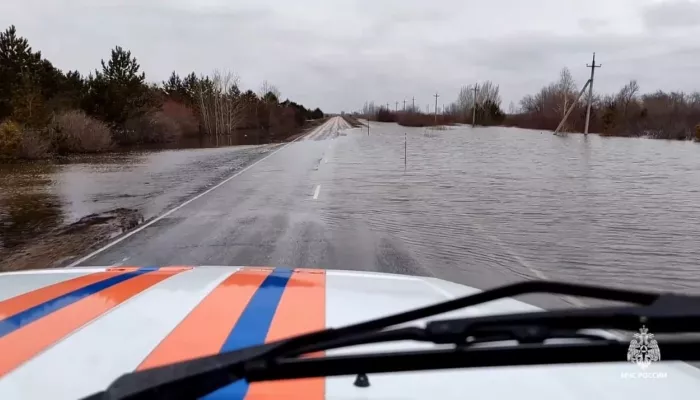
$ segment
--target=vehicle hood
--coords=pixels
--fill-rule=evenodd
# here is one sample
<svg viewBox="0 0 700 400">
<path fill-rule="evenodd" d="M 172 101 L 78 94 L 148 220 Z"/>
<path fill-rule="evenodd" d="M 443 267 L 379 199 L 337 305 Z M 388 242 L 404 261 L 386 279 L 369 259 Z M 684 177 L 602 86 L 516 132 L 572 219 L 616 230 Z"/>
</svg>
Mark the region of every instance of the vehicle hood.
<svg viewBox="0 0 700 400">
<path fill-rule="evenodd" d="M 477 289 L 433 278 L 362 272 L 254 267 L 172 267 L 81 268 L 27 271 L 0 274 L 0 399 L 31 398 L 76 399 L 104 389 L 113 380 L 124 373 L 271 341 L 328 327 L 338 327 L 395 313 L 477 292 Z M 495 398 L 545 399 L 696 398 L 700 385 L 700 372 L 686 363 L 656 363 L 644 371 L 625 361 L 627 354 L 620 354 L 620 363 L 555 366 L 486 368 L 426 372 L 369 374 L 370 387 L 355 387 L 351 376 L 231 385 L 208 398 L 252 398 L 356 399 Z M 440 316 L 469 316 L 540 310 L 533 306 L 511 299 L 505 299 Z M 373 350 L 379 351 L 422 348 L 431 345 L 402 342 L 327 351 L 328 355 Z"/>
</svg>

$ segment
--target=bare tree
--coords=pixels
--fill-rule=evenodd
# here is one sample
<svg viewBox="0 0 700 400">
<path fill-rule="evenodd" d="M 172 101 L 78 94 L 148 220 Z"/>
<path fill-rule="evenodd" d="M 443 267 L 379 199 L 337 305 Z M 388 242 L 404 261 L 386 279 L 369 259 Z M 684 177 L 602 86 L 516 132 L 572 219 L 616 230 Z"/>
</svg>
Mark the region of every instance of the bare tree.
<svg viewBox="0 0 700 400">
<path fill-rule="evenodd" d="M 265 80 L 261 85 L 258 94 L 261 99 L 264 99 L 267 95 L 271 93 L 272 94 L 279 100 L 281 95 L 281 93 L 278 88 L 274 85 Z"/>
<path fill-rule="evenodd" d="M 557 110 L 563 118 L 577 95 L 576 84 L 571 74 L 570 70 L 567 67 L 561 68 L 559 80 L 557 84 L 557 97 L 561 97 L 560 104 L 561 106 Z"/>
<path fill-rule="evenodd" d="M 632 103 L 637 101 L 637 95 L 639 91 L 639 86 L 636 80 L 632 80 L 627 84 L 618 92 L 617 99 L 621 105 L 623 109 L 623 118 L 627 118 L 629 108 Z"/>
<path fill-rule="evenodd" d="M 476 102 L 478 106 L 483 108 L 485 104 L 493 104 L 500 107 L 501 103 L 500 90 L 499 86 L 488 80 L 478 85 L 477 91 L 477 97 Z"/>
<path fill-rule="evenodd" d="M 518 111 L 514 102 L 512 100 L 509 105 L 509 109 L 508 112 L 510 115 L 514 115 L 514 114 L 518 113 Z"/>
<path fill-rule="evenodd" d="M 240 93 L 239 84 L 239 77 L 230 71 L 223 71 L 215 70 L 211 78 L 207 77 L 203 77 L 199 78 L 198 97 L 204 127 L 207 134 L 216 136 L 233 134 L 245 116 L 245 105 Z"/>
<path fill-rule="evenodd" d="M 474 86 L 472 85 L 462 86 L 459 92 L 456 102 L 457 108 L 463 119 L 465 120 L 471 117 L 471 110 L 474 106 L 475 102 L 474 93 Z"/>
</svg>

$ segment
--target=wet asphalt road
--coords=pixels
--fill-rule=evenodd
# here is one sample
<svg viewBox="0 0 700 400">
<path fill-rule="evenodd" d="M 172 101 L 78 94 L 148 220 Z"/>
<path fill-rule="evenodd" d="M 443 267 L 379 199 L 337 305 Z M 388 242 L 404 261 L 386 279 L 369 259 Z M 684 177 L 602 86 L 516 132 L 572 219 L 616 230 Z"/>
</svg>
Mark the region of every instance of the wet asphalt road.
<svg viewBox="0 0 700 400">
<path fill-rule="evenodd" d="M 342 145 L 343 130 L 350 128 L 341 117 L 335 117 L 299 140 L 270 155 L 237 176 L 172 213 L 158 220 L 118 243 L 81 262 L 80 266 L 139 265 L 264 265 L 340 269 L 356 269 L 415 274 L 418 267 L 400 247 L 375 238 L 369 229 L 361 226 L 329 227 L 320 217 L 323 210 L 328 208 L 328 194 L 321 183 L 332 174 L 333 164 L 328 162 L 336 146 Z"/>
<path fill-rule="evenodd" d="M 700 235 L 700 190 L 700 161 L 695 143 L 574 136 L 560 137 L 527 130 L 455 126 L 443 131 L 401 127 L 395 124 L 372 123 L 371 137 L 364 128 L 349 128 L 337 117 L 295 142 L 274 151 L 210 191 L 147 224 L 123 240 L 78 263 L 82 265 L 262 265 L 375 271 L 436 277 L 481 289 L 527 280 L 542 279 L 616 286 L 634 289 L 700 293 L 700 251 L 692 239 Z M 538 296 L 521 299 L 545 308 L 578 306 L 596 304 L 587 300 Z M 407 140 L 407 164 L 404 168 L 404 140 Z"/>
</svg>

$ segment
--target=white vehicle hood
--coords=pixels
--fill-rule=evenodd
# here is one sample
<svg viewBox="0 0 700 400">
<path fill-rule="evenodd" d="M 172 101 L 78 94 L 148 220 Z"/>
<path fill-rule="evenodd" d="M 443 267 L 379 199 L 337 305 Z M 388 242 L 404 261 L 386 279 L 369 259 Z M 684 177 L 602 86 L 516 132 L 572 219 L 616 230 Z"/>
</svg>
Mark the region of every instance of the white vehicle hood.
<svg viewBox="0 0 700 400">
<path fill-rule="evenodd" d="M 476 289 L 433 278 L 359 272 L 253 267 L 183 267 L 151 268 L 124 267 L 26 271 L 0 274 L 0 399 L 76 399 L 101 390 L 124 373 L 275 340 L 328 327 L 339 327 L 478 292 Z M 370 386 L 362 389 L 353 385 L 354 376 L 319 378 L 275 382 L 237 383 L 206 397 L 213 399 L 396 399 L 455 398 L 522 399 L 638 399 L 697 398 L 700 387 L 700 370 L 681 362 L 660 362 L 642 372 L 638 366 L 625 362 L 626 354 L 620 354 L 620 363 L 553 366 L 487 368 L 369 375 Z M 510 298 L 439 316 L 444 317 L 486 315 L 540 310 Z M 423 348 L 431 345 L 401 342 L 361 346 L 328 351 L 327 355 Z"/>
</svg>

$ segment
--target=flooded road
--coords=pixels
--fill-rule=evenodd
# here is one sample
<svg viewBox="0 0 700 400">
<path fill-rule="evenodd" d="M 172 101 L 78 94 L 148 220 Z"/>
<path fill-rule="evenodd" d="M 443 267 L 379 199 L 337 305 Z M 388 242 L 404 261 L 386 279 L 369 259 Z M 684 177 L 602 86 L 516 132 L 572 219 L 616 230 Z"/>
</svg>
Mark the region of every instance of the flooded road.
<svg viewBox="0 0 700 400">
<path fill-rule="evenodd" d="M 700 146 L 695 143 L 576 135 L 564 137 L 522 129 L 454 127 L 444 131 L 405 128 L 392 124 L 378 125 L 371 136 L 356 136 L 334 152 L 334 173 L 328 183 L 331 206 L 323 217 L 330 225 L 346 225 L 348 216 L 402 243 L 416 260 L 439 277 L 486 287 L 523 279 L 544 278 L 568 281 L 618 285 L 622 287 L 700 292 L 700 175 Z M 407 167 L 404 171 L 404 132 L 407 136 Z"/>
<path fill-rule="evenodd" d="M 71 224 L 88 215 L 101 213 L 118 208 L 136 209 L 145 220 L 162 212 L 168 207 L 219 181 L 229 174 L 270 151 L 276 146 L 239 146 L 235 147 L 156 151 L 137 151 L 65 158 L 50 162 L 10 164 L 0 164 L 0 249 L 6 249 L 25 244 L 38 235 L 64 225 Z"/>
<path fill-rule="evenodd" d="M 700 147 L 694 143 L 572 135 L 565 137 L 520 129 L 454 127 L 441 131 L 374 123 L 369 137 L 364 128 L 341 129 L 335 134 L 311 135 L 278 151 L 236 178 L 115 245 L 85 260 L 81 265 L 112 265 L 122 262 L 138 265 L 190 264 L 197 265 L 272 265 L 377 271 L 435 276 L 475 287 L 486 288 L 526 279 L 550 279 L 660 290 L 700 292 L 700 251 L 695 240 L 700 234 Z M 407 162 L 404 170 L 404 133 L 407 141 Z"/>
</svg>

